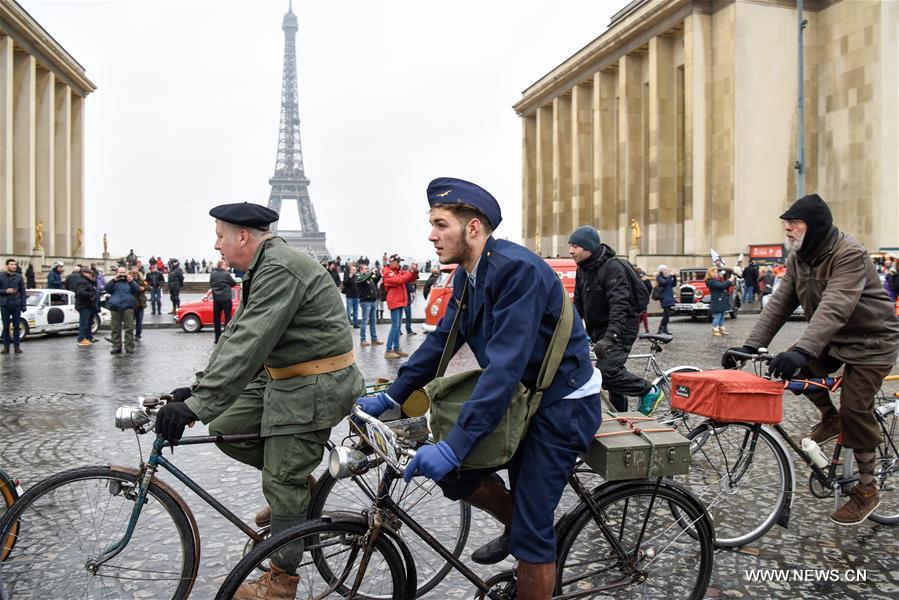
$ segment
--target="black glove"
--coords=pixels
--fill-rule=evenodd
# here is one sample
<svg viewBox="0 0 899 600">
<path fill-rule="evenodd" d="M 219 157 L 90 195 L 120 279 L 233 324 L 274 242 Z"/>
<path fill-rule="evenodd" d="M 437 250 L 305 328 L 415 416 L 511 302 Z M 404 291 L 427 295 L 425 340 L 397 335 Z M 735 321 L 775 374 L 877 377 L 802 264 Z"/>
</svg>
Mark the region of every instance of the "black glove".
<svg viewBox="0 0 899 600">
<path fill-rule="evenodd" d="M 192 396 L 192 392 L 191 388 L 187 387 L 181 387 L 173 390 L 170 395 L 172 396 L 171 402 L 184 402 L 188 398 Z"/>
<path fill-rule="evenodd" d="M 156 416 L 156 420 L 155 431 L 169 441 L 173 443 L 177 442 L 183 435 L 185 426 L 190 423 L 199 419 L 184 402 L 175 402 L 164 405 L 158 412 Z"/>
<path fill-rule="evenodd" d="M 612 348 L 615 344 L 615 340 L 608 338 L 603 338 L 594 345 L 593 348 L 595 354 L 598 359 L 603 359 L 606 355 Z"/>
<path fill-rule="evenodd" d="M 728 348 L 726 352 L 722 355 L 721 364 L 724 369 L 735 369 L 740 367 L 745 361 L 736 357 L 730 353 L 733 351 L 740 352 L 746 354 L 756 354 L 758 350 L 757 348 L 750 346 L 744 345 L 740 347 L 734 347 Z"/>
<path fill-rule="evenodd" d="M 773 377 L 785 380 L 791 379 L 807 364 L 814 358 L 807 352 L 799 348 L 794 348 L 793 350 L 777 354 L 771 361 L 768 366 L 768 373 Z"/>
</svg>

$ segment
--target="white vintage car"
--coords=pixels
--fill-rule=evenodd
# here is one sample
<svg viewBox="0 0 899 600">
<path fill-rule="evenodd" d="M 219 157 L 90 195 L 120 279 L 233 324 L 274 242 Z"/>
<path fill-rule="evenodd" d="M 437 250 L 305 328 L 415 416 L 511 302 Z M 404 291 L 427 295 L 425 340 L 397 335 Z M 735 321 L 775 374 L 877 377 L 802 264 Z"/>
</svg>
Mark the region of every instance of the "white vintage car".
<svg viewBox="0 0 899 600">
<path fill-rule="evenodd" d="M 71 291 L 60 289 L 28 289 L 27 294 L 27 307 L 25 312 L 21 313 L 20 329 L 23 340 L 26 336 L 44 333 L 53 334 L 61 332 L 77 332 L 79 325 L 79 314 L 75 307 L 75 294 Z M 110 322 L 110 312 L 104 308 L 98 314 L 94 315 L 90 330 L 95 333 L 103 323 Z"/>
</svg>

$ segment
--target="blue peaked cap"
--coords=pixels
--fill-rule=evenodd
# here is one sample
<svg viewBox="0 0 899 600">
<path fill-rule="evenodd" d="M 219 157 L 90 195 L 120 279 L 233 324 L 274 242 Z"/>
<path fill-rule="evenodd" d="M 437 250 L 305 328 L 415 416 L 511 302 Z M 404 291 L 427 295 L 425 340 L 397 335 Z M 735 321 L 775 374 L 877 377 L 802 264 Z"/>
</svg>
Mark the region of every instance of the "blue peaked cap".
<svg viewBox="0 0 899 600">
<path fill-rule="evenodd" d="M 427 197 L 430 206 L 454 204 L 467 204 L 476 208 L 484 215 L 494 231 L 502 221 L 501 209 L 495 198 L 486 190 L 475 184 L 461 179 L 446 177 L 441 177 L 430 182 L 427 189 Z"/>
</svg>

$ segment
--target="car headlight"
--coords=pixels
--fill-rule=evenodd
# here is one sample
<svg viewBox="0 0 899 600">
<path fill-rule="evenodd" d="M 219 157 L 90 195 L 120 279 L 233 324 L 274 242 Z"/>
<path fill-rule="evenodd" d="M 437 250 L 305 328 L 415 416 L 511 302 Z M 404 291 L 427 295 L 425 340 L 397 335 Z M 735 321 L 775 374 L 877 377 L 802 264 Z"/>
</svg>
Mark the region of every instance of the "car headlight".
<svg viewBox="0 0 899 600">
<path fill-rule="evenodd" d="M 432 305 L 431 306 L 429 310 L 432 317 L 436 317 L 439 313 L 439 309 L 436 303 Z"/>
</svg>

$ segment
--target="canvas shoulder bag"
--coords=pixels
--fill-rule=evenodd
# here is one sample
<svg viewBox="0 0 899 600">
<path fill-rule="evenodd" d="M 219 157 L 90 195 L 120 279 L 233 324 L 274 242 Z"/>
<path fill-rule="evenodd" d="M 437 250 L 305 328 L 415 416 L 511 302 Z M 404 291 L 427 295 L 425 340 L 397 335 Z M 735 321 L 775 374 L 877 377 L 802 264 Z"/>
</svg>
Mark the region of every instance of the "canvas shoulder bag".
<svg viewBox="0 0 899 600">
<path fill-rule="evenodd" d="M 519 382 L 500 424 L 479 442 L 462 461 L 461 468 L 484 468 L 498 466 L 510 461 L 526 433 L 530 422 L 539 407 L 544 391 L 551 385 L 562 359 L 570 338 L 573 324 L 573 310 L 564 286 L 559 285 L 563 298 L 561 315 L 543 361 L 534 392 Z M 474 369 L 446 376 L 444 374 L 455 347 L 462 312 L 466 305 L 468 283 L 467 278 L 439 365 L 435 378 L 422 389 L 413 393 L 418 396 L 424 393 L 430 406 L 430 425 L 435 441 L 445 440 L 457 422 L 464 404 L 469 400 L 484 369 Z"/>
</svg>

